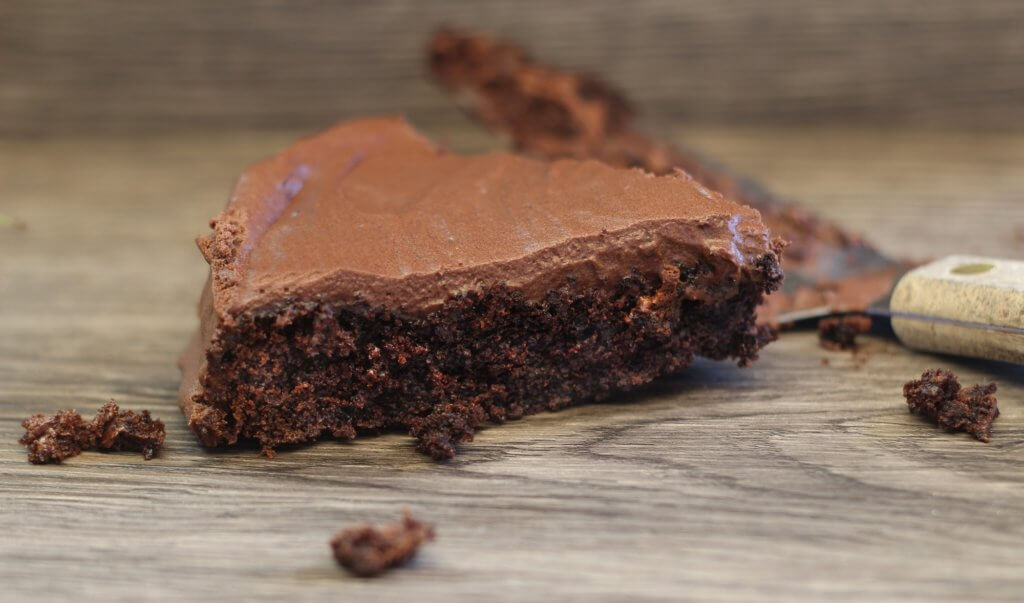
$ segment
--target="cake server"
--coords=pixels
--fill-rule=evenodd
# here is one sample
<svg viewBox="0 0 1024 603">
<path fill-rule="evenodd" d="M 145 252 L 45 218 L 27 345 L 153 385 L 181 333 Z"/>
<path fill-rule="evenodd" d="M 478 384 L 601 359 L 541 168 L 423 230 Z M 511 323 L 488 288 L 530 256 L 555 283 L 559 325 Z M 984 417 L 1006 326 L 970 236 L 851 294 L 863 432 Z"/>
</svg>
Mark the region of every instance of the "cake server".
<svg viewBox="0 0 1024 603">
<path fill-rule="evenodd" d="M 889 321 L 896 336 L 907 347 L 921 350 L 1024 364 L 1024 261 L 965 255 L 952 255 L 912 269 L 897 277 L 890 292 L 863 310 L 874 319 Z M 778 324 L 797 324 L 847 312 L 838 312 L 828 305 L 784 313 L 777 316 Z"/>
</svg>

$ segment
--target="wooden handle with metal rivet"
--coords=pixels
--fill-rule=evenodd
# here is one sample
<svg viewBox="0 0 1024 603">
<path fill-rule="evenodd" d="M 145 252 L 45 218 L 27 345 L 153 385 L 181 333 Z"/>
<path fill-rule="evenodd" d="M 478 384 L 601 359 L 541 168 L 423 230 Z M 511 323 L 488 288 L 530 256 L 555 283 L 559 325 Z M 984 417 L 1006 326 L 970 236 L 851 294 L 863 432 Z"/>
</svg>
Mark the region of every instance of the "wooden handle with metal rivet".
<svg viewBox="0 0 1024 603">
<path fill-rule="evenodd" d="M 890 302 L 893 330 L 904 345 L 917 349 L 1024 364 L 1024 262 L 1020 261 L 961 255 L 956 254 L 909 271 L 894 288 Z"/>
</svg>

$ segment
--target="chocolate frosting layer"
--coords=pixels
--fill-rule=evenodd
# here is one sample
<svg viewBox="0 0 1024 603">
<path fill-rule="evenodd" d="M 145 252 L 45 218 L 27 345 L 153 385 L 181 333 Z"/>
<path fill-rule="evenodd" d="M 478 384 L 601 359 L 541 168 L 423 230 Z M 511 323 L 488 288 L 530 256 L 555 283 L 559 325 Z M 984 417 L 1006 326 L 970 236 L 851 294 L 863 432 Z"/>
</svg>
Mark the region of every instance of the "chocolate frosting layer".
<svg viewBox="0 0 1024 603">
<path fill-rule="evenodd" d="M 272 159 L 253 165 L 240 178 L 225 211 L 212 222 L 213 233 L 199 239 L 199 246 L 211 266 L 212 311 L 224 322 L 237 312 L 271 307 L 283 300 L 366 301 L 413 313 L 429 312 L 455 293 L 498 282 L 521 290 L 528 298 L 539 297 L 568 278 L 593 286 L 611 285 L 633 270 L 658 274 L 666 264 L 690 264 L 700 259 L 724 274 L 752 268 L 760 257 L 776 253 L 757 211 L 721 198 L 681 172 L 658 177 L 639 170 L 616 169 L 595 161 L 560 160 L 548 163 L 504 153 L 462 156 L 439 150 L 400 118 L 373 118 L 346 122 L 296 143 Z"/>
</svg>

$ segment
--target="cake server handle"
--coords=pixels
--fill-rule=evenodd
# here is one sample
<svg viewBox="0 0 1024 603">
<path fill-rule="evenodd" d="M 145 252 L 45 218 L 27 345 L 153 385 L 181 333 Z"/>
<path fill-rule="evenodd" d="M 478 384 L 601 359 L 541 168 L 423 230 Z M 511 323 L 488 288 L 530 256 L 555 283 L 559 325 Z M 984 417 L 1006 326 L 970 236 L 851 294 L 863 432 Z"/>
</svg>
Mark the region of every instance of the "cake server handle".
<svg viewBox="0 0 1024 603">
<path fill-rule="evenodd" d="M 952 255 L 908 271 L 896 284 L 888 300 L 888 308 L 873 307 L 873 313 L 889 315 L 894 333 L 904 345 L 916 349 L 1024 364 L 1024 261 L 965 255 Z"/>
</svg>

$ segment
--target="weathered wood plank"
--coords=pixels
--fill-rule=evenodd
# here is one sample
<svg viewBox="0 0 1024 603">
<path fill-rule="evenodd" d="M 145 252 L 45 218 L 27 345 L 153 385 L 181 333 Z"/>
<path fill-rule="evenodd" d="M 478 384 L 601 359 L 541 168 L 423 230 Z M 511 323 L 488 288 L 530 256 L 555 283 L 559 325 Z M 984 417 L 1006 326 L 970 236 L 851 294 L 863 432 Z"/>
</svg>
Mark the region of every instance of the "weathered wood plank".
<svg viewBox="0 0 1024 603">
<path fill-rule="evenodd" d="M 292 133 L 0 143 L 0 210 L 27 221 L 26 231 L 0 230 L 0 597 L 23 599 L 413 600 L 662 600 L 682 598 L 740 600 L 1019 600 L 1024 592 L 1021 558 L 1024 523 L 1024 369 L 913 353 L 880 338 L 869 339 L 869 357 L 860 369 L 851 356 L 820 350 L 811 334 L 790 334 L 771 346 L 751 369 L 704 361 L 682 376 L 604 404 L 533 417 L 484 431 L 451 463 L 436 464 L 413 452 L 410 439 L 397 435 L 298 447 L 269 462 L 250 449 L 211 453 L 199 449 L 176 408 L 176 357 L 194 326 L 193 306 L 205 268 L 190 240 L 220 207 L 240 167 L 286 143 Z M 920 256 L 959 251 L 1022 256 L 1012 234 L 1024 221 L 1022 198 L 1024 137 L 828 130 L 689 131 L 691 140 L 849 224 L 872 228 L 873 238 L 887 250 Z M 111 396 L 128 408 L 148 408 L 168 423 L 168 445 L 160 457 L 148 463 L 131 454 L 85 453 L 61 466 L 30 466 L 16 441 L 24 415 L 69 406 L 91 411 Z M 372 581 L 352 579 L 334 566 L 325 541 L 345 522 L 394 518 L 405 505 L 438 524 L 439 536 L 412 568 Z M 998 381 L 1001 412 L 990 445 L 936 431 L 905 412 L 900 384 L 931 366 L 952 366 L 967 382 Z M 495 142 L 466 130 L 450 136 L 456 148 L 486 148 Z"/>
<path fill-rule="evenodd" d="M 178 0 L 174 2 L 128 3 L 116 0 L 5 0 L 0 6 L 0 134 L 127 133 L 232 127 L 314 127 L 342 116 L 371 112 L 406 112 L 435 121 L 455 118 L 450 102 L 425 77 L 423 47 L 433 27 L 445 22 L 491 30 L 521 40 L 548 61 L 595 71 L 626 87 L 645 111 L 695 123 L 846 121 L 892 124 L 921 124 L 1024 128 L 1024 6 L 1018 0 L 864 0 L 856 2 L 729 0 L 641 0 L 625 3 L 614 0 L 521 0 L 504 2 L 388 0 L 333 2 L 314 0 Z"/>
</svg>

